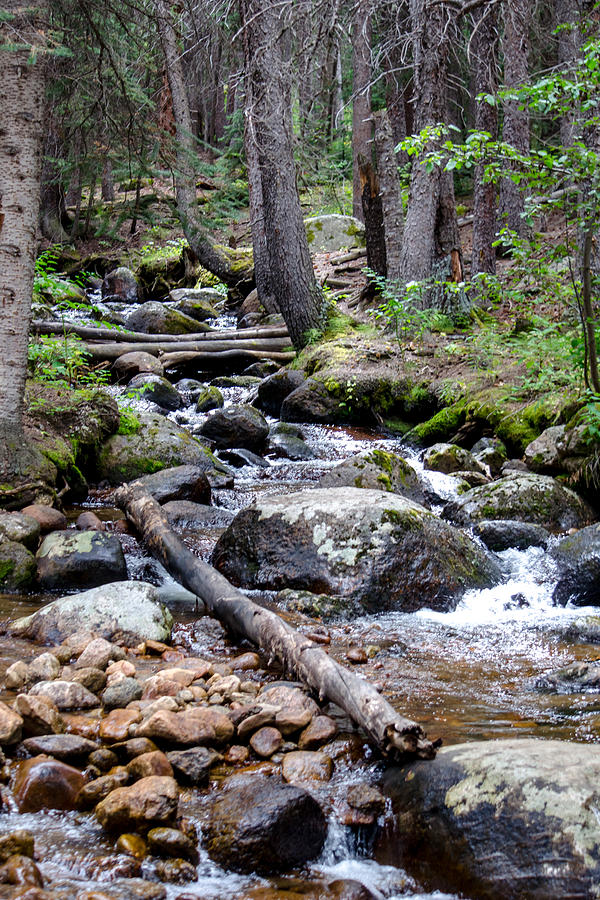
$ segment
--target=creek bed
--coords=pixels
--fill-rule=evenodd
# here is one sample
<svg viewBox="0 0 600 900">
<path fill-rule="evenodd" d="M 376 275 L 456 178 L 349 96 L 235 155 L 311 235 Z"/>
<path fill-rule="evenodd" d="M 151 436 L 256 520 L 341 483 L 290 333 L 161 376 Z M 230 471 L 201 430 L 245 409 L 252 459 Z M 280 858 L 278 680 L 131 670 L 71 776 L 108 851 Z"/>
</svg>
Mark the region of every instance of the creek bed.
<svg viewBox="0 0 600 900">
<path fill-rule="evenodd" d="M 594 645 L 568 643 L 563 636 L 569 620 L 595 610 L 553 608 L 551 595 L 557 577 L 549 554 L 537 548 L 522 552 L 510 549 L 500 555 L 505 579 L 494 589 L 468 592 L 454 612 L 443 614 L 423 610 L 415 614 L 389 613 L 365 616 L 350 622 L 331 622 L 325 626 L 331 637 L 330 652 L 343 662 L 350 646 L 370 648 L 371 657 L 360 672 L 380 684 L 385 697 L 403 713 L 423 724 L 430 737 L 441 737 L 446 744 L 519 735 L 598 743 L 600 732 L 600 695 L 583 693 L 566 696 L 537 692 L 531 685 L 536 677 L 574 661 L 598 656 Z M 211 861 L 201 847 L 197 882 L 184 885 L 166 885 L 167 897 L 237 898 L 241 900 L 332 896 L 323 885 L 334 880 L 350 879 L 363 883 L 376 898 L 426 898 L 440 900 L 450 895 L 423 893 L 405 872 L 387 864 L 385 840 L 375 849 L 373 832 L 343 828 L 332 811 L 328 838 L 321 857 L 307 868 L 280 879 L 228 873 Z M 121 879 L 131 875 L 131 861 L 116 853 L 91 814 L 51 812 L 21 815 L 12 809 L 0 816 L 1 832 L 27 827 L 35 834 L 40 867 L 52 888 L 73 896 L 85 889 L 118 888 Z M 212 503 L 237 511 L 265 493 L 284 493 L 315 486 L 325 469 L 362 450 L 377 447 L 406 456 L 413 465 L 420 466 L 417 456 L 400 442 L 367 430 L 310 425 L 301 429 L 317 457 L 310 461 L 271 460 L 268 469 L 246 466 L 235 471 L 235 490 L 215 489 Z M 357 780 L 377 780 L 383 768 L 346 720 L 342 724 L 334 777 L 329 788 L 332 809 L 349 784 Z M 177 622 L 173 641 L 210 660 L 235 655 L 241 648 L 232 646 L 218 623 L 209 624 L 186 602 L 173 608 Z M 161 581 L 166 590 L 170 581 L 130 534 L 122 537 L 131 578 Z M 51 597 L 0 595 L 0 617 L 28 614 Z M 37 650 L 33 645 L 0 636 L 0 675 L 16 658 L 30 659 Z M 184 542 L 207 561 L 220 532 L 214 529 L 183 531 Z M 110 507 L 110 492 L 98 491 L 85 504 L 110 524 L 123 515 Z M 442 500 L 453 496 L 454 481 L 447 476 L 425 473 L 433 493 Z M 198 798 L 184 791 L 182 804 L 201 830 L 206 796 Z M 203 419 L 189 408 L 169 417 L 195 431 Z M 315 623 L 298 614 L 284 614 L 298 629 L 308 631 Z M 225 388 L 226 402 L 241 402 L 249 392 Z M 277 608 L 273 594 L 253 592 L 254 599 Z M 153 405 L 133 400 L 133 407 L 154 410 Z M 220 776 L 217 770 L 211 789 L 217 790 Z M 524 608 L 515 598 L 521 594 L 527 599 Z M 72 519 L 83 510 L 79 507 L 69 512 Z"/>
</svg>

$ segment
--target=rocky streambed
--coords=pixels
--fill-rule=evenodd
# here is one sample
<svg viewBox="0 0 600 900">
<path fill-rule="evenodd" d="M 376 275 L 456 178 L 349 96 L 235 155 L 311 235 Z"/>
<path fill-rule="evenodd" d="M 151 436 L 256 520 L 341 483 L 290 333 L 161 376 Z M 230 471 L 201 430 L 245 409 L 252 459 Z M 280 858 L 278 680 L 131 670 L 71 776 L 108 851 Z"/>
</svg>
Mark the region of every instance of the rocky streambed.
<svg viewBox="0 0 600 900">
<path fill-rule="evenodd" d="M 427 890 L 458 892 L 465 896 L 595 896 L 597 876 L 596 761 L 600 710 L 595 646 L 600 628 L 594 614 L 598 537 L 593 508 L 554 478 L 533 472 L 492 438 L 465 449 L 439 444 L 422 455 L 376 432 L 277 422 L 246 405 L 259 383 L 252 374 L 215 383 L 207 393 L 188 380 L 175 387 L 180 399 L 172 411 L 136 394 L 126 427 L 105 442 L 99 456 L 104 486 L 60 523 L 42 508 L 2 515 L 4 543 L 25 548 L 20 557 L 45 594 L 4 594 L 3 609 L 11 621 L 0 647 L 5 674 L 0 739 L 5 755 L 0 824 L 0 896 L 96 897 L 417 897 Z M 142 475 L 188 545 L 263 603 L 273 607 L 340 660 L 361 670 L 399 708 L 449 745 L 434 763 L 390 771 L 337 707 L 324 706 L 248 647 L 235 645 L 140 547 L 111 501 L 111 483 Z M 151 476 L 143 471 L 161 455 L 177 468 Z M 50 596 L 84 589 L 49 607 Z M 211 444 L 211 451 L 190 438 L 194 433 Z M 216 402 L 224 409 L 207 415 L 206 406 Z M 34 616 L 19 624 L 20 610 Z"/>
</svg>

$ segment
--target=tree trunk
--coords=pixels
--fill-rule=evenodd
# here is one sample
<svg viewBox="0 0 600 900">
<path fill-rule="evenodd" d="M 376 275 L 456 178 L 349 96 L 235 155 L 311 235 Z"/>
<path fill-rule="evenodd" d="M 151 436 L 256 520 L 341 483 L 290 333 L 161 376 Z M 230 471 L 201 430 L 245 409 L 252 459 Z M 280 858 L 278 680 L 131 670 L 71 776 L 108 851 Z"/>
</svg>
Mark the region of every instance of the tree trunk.
<svg viewBox="0 0 600 900">
<path fill-rule="evenodd" d="M 299 678 L 316 693 L 341 707 L 358 726 L 362 728 L 381 753 L 396 762 L 417 758 L 430 759 L 434 757 L 437 744 L 428 740 L 421 726 L 397 713 L 370 684 L 333 660 L 329 654 L 304 635 L 299 634 L 273 612 L 259 606 L 235 588 L 217 571 L 193 555 L 172 531 L 162 510 L 138 481 L 118 489 L 114 499 L 126 512 L 154 554 L 183 585 L 200 597 L 210 612 L 235 634 L 253 642 L 269 656 L 279 659 L 285 671 Z"/>
<path fill-rule="evenodd" d="M 403 222 L 403 211 L 397 157 L 395 152 L 390 119 L 386 111 L 375 113 L 375 141 L 377 156 L 377 170 L 379 178 L 383 217 L 387 272 L 388 280 L 399 281 L 401 274 L 401 257 Z"/>
<path fill-rule="evenodd" d="M 353 162 L 353 215 L 362 221 L 363 215 L 359 155 L 371 160 L 372 155 L 372 118 L 370 85 L 372 76 L 371 67 L 371 31 L 370 0 L 356 0 L 356 5 L 352 28 L 353 70 L 352 142 Z"/>
<path fill-rule="evenodd" d="M 432 282 L 463 281 L 463 274 L 460 238 L 456 213 L 452 175 L 438 167 L 428 172 L 425 162 L 416 159 L 412 168 L 408 208 L 404 226 L 401 263 L 401 273 L 403 282 L 429 282 L 422 291 L 422 306 L 433 306 L 450 313 L 463 311 L 466 304 L 465 293 L 447 292 L 442 284 Z M 439 4 L 426 9 L 425 0 L 411 0 L 410 7 L 413 33 L 415 119 L 415 132 L 446 121 L 446 85 L 448 44 L 452 29 L 451 13 Z M 436 144 L 432 143 L 428 150 L 435 149 Z"/>
<path fill-rule="evenodd" d="M 365 225 L 365 232 L 367 256 L 367 266 L 376 273 L 385 277 L 387 273 L 386 248 L 382 203 L 379 180 L 378 176 L 371 163 L 360 155 L 358 159 L 362 193 L 362 206 Z"/>
<path fill-rule="evenodd" d="M 242 261 L 232 249 L 222 247 L 213 242 L 201 224 L 196 198 L 196 177 L 194 161 L 196 156 L 196 143 L 193 135 L 191 119 L 177 36 L 168 0 L 155 0 L 156 20 L 162 48 L 173 107 L 177 140 L 175 175 L 177 207 L 183 230 L 190 246 L 200 263 L 231 288 L 246 293 L 254 286 L 253 267 Z"/>
<path fill-rule="evenodd" d="M 115 193 L 112 168 L 111 160 L 107 153 L 103 166 L 101 182 L 101 192 L 102 200 L 109 202 L 113 202 L 115 199 Z"/>
<path fill-rule="evenodd" d="M 496 274 L 496 252 L 493 246 L 497 232 L 497 187 L 492 181 L 484 183 L 485 163 L 477 163 L 474 173 L 473 237 L 472 246 L 471 278 L 480 273 Z M 497 7 L 493 6 L 475 12 L 475 32 L 472 45 L 474 76 L 474 93 L 495 96 L 498 88 L 497 71 Z M 476 102 L 475 123 L 475 130 L 488 132 L 493 140 L 497 140 L 498 126 L 497 106 L 480 99 Z"/>
<path fill-rule="evenodd" d="M 566 73 L 576 60 L 581 43 L 581 33 L 579 25 L 579 19 L 582 12 L 578 0 L 555 0 L 555 10 L 556 20 L 559 27 L 558 38 L 558 59 L 559 71 Z M 571 147 L 574 138 L 577 120 L 577 109 L 572 109 L 561 116 L 560 129 L 561 144 L 565 147 Z"/>
<path fill-rule="evenodd" d="M 297 188 L 293 144 L 290 86 L 290 61 L 286 53 L 291 5 L 286 4 L 278 9 L 270 5 L 265 8 L 261 0 L 240 0 L 240 11 L 245 34 L 246 70 L 251 89 L 252 108 L 250 115 L 254 124 L 263 203 L 265 238 L 269 264 L 270 285 L 287 326 L 294 346 L 299 349 L 306 343 L 308 331 L 322 328 L 325 312 L 324 298 L 315 280 Z"/>
<path fill-rule="evenodd" d="M 532 0 L 506 0 L 503 7 L 504 13 L 504 33 L 502 42 L 504 61 L 504 86 L 509 90 L 527 84 L 529 77 L 528 59 L 530 46 L 529 33 L 532 17 Z M 521 237 L 527 237 L 529 228 L 523 216 L 525 205 L 524 195 L 520 187 L 506 177 L 501 181 L 500 191 L 499 219 L 501 227 L 506 227 L 514 231 Z M 528 153 L 530 145 L 530 116 L 527 106 L 516 100 L 507 100 L 504 105 L 503 140 L 522 152 Z"/>
</svg>

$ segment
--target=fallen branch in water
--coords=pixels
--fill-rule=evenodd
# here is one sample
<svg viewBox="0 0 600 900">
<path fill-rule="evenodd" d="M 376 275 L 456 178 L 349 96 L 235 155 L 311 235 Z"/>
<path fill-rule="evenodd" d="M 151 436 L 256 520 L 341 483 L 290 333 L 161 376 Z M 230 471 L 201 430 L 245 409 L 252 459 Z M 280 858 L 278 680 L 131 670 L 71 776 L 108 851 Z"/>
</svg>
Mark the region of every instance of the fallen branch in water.
<svg viewBox="0 0 600 900">
<path fill-rule="evenodd" d="M 288 337 L 269 337 L 267 338 L 248 339 L 198 340 L 194 341 L 182 340 L 171 340 L 163 342 L 133 343 L 115 343 L 83 344 L 82 349 L 95 361 L 110 361 L 130 352 L 146 352 L 155 356 L 177 352 L 188 352 L 211 354 L 231 350 L 239 352 L 248 350 L 257 351 L 262 355 L 275 352 L 294 352 Z"/>
<path fill-rule="evenodd" d="M 362 728 L 384 756 L 398 762 L 415 758 L 430 759 L 434 757 L 438 743 L 429 741 L 420 725 L 396 712 L 372 685 L 338 663 L 313 641 L 296 631 L 273 612 L 259 606 L 234 587 L 216 570 L 193 555 L 171 529 L 166 516 L 159 505 L 139 482 L 133 482 L 115 491 L 115 501 L 126 513 L 152 552 L 178 581 L 202 599 L 209 611 L 233 632 L 251 641 L 272 658 L 278 658 L 285 670 L 292 673 L 320 696 L 336 704 L 345 711 L 355 724 Z"/>
<path fill-rule="evenodd" d="M 282 338 L 288 336 L 287 328 L 282 325 L 256 327 L 249 329 L 221 329 L 201 330 L 197 333 L 193 333 L 177 335 L 169 334 L 151 334 L 104 327 L 84 326 L 70 322 L 47 322 L 35 319 L 30 327 L 33 334 L 54 335 L 74 334 L 88 341 L 132 343 L 158 343 L 184 341 L 237 340 L 245 340 L 257 338 Z"/>
</svg>

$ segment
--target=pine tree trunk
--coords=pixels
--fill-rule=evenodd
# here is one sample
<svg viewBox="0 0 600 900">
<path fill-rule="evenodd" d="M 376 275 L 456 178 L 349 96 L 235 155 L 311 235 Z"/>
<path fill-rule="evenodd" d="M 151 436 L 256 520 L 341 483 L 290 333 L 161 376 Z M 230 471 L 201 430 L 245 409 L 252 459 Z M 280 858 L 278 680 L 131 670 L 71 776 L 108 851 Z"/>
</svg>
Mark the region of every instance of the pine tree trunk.
<svg viewBox="0 0 600 900">
<path fill-rule="evenodd" d="M 387 273 L 386 248 L 382 202 L 379 179 L 377 173 L 370 162 L 359 155 L 359 169 L 362 192 L 362 204 L 365 227 L 367 266 L 376 273 L 385 277 Z"/>
<path fill-rule="evenodd" d="M 394 147 L 390 119 L 386 111 L 375 113 L 375 142 L 377 154 L 377 169 L 379 180 L 383 215 L 387 276 L 388 280 L 397 281 L 401 278 L 401 256 L 403 223 L 403 211 L 397 159 Z"/>
<path fill-rule="evenodd" d="M 352 142 L 353 162 L 353 215 L 362 221 L 363 217 L 359 156 L 369 160 L 372 156 L 372 118 L 370 89 L 371 75 L 371 33 L 370 4 L 369 0 L 356 0 L 356 8 L 352 28 L 353 72 Z"/>
<path fill-rule="evenodd" d="M 22 433 L 23 400 L 27 369 L 27 355 L 39 210 L 44 108 L 45 66 L 43 55 L 39 51 L 35 62 L 31 63 L 29 49 L 5 49 L 2 44 L 14 44 L 16 34 L 21 44 L 40 46 L 40 38 L 43 34 L 41 20 L 30 18 L 32 11 L 23 8 L 20 0 L 5 0 L 4 11 L 15 15 L 7 25 L 0 19 L 0 327 L 0 450 L 6 440 Z M 38 16 L 45 11 L 43 3 L 38 1 Z"/>
<path fill-rule="evenodd" d="M 503 7 L 504 31 L 502 46 L 504 59 L 504 85 L 508 90 L 527 84 L 529 77 L 529 66 L 528 61 L 530 45 L 529 34 L 532 17 L 532 0 L 506 0 Z M 502 180 L 500 187 L 499 221 L 501 227 L 507 227 L 523 238 L 528 234 L 529 228 L 523 217 L 525 205 L 523 192 L 518 185 L 507 178 Z M 522 152 L 527 154 L 530 144 L 530 116 L 527 108 L 520 108 L 524 105 L 516 100 L 507 100 L 504 105 L 503 140 Z"/>
<path fill-rule="evenodd" d="M 559 27 L 558 38 L 558 59 L 559 71 L 566 72 L 576 59 L 581 42 L 581 34 L 579 23 L 581 12 L 578 0 L 555 0 L 555 10 L 556 20 Z M 560 126 L 561 144 L 565 147 L 570 147 L 573 143 L 575 128 L 577 120 L 577 109 L 572 109 L 562 115 Z"/>
<path fill-rule="evenodd" d="M 452 175 L 438 167 L 429 172 L 425 162 L 418 160 L 413 163 L 408 208 L 404 226 L 401 263 L 401 273 L 403 282 L 424 281 L 431 284 L 422 291 L 422 306 L 433 306 L 448 312 L 462 311 L 466 303 L 464 294 L 447 293 L 440 285 L 432 285 L 433 281 L 462 281 L 463 277 L 459 230 L 456 213 Z M 446 105 L 446 87 L 448 44 L 452 29 L 451 14 L 441 4 L 426 8 L 425 0 L 411 0 L 410 7 L 413 38 L 415 117 L 415 132 L 447 120 Z M 428 149 L 435 149 L 435 143 Z"/>
<path fill-rule="evenodd" d="M 323 325 L 325 309 L 323 296 L 315 281 L 297 188 L 293 146 L 290 62 L 288 52 L 291 5 L 265 7 L 261 0 L 240 0 L 241 17 L 245 32 L 246 70 L 251 86 L 252 110 L 261 180 L 265 235 L 271 288 L 286 323 L 293 345 L 299 349 L 306 341 L 308 331 L 319 328 Z"/>
<path fill-rule="evenodd" d="M 493 246 L 497 232 L 497 186 L 492 182 L 484 183 L 485 166 L 482 162 L 475 166 L 474 177 L 473 229 L 472 250 L 471 277 L 481 273 L 496 274 L 496 252 Z M 475 33 L 472 47 L 474 74 L 474 95 L 485 94 L 495 97 L 498 85 L 497 76 L 497 8 L 492 6 L 478 11 L 475 15 Z M 497 106 L 480 99 L 476 102 L 475 121 L 475 130 L 488 132 L 493 140 L 497 139 L 498 127 Z"/>
</svg>

